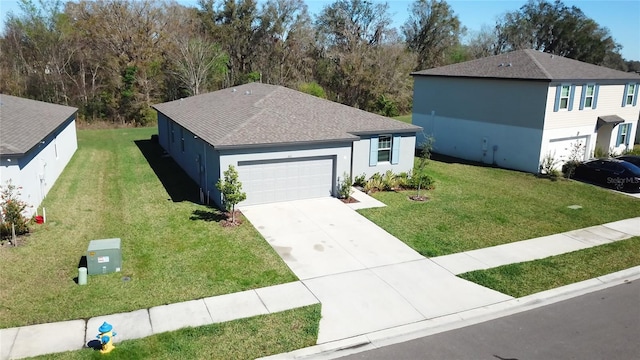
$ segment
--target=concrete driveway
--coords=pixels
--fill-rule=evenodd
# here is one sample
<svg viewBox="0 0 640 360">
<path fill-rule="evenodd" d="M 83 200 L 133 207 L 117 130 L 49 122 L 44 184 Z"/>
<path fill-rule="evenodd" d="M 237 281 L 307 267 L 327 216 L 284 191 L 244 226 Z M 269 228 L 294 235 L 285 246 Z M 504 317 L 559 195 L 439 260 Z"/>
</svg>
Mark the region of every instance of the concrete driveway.
<svg viewBox="0 0 640 360">
<path fill-rule="evenodd" d="M 242 212 L 272 246 L 285 262 L 322 304 L 322 313 L 318 343 L 329 342 L 451 314 L 511 299 L 511 297 L 459 278 L 430 260 L 425 258 L 391 235 L 335 198 L 322 198 L 243 207 Z"/>
</svg>

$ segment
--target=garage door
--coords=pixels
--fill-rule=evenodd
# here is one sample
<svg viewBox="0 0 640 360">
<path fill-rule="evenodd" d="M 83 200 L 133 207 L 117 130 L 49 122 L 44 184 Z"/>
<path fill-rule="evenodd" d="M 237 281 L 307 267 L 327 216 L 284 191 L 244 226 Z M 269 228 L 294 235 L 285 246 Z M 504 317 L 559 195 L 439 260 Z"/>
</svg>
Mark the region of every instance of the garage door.
<svg viewBox="0 0 640 360">
<path fill-rule="evenodd" d="M 578 144 L 580 145 L 578 153 L 580 160 L 585 160 L 585 150 L 587 146 L 587 136 L 583 136 L 579 137 L 566 138 L 556 139 L 551 139 L 547 148 L 549 154 L 555 154 L 555 159 L 563 162 L 568 160 Z"/>
<path fill-rule="evenodd" d="M 240 205 L 251 205 L 311 198 L 332 196 L 334 157 L 299 158 L 255 161 L 242 161 L 238 163 L 239 180 L 242 182 L 243 190 L 247 195 L 247 199 Z"/>
</svg>

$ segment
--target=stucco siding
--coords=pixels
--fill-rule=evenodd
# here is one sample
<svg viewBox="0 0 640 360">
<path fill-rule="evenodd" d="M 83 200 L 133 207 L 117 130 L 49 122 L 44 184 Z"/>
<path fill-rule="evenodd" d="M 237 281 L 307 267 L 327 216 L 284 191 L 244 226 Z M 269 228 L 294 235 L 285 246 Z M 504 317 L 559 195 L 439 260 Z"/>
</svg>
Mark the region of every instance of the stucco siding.
<svg viewBox="0 0 640 360">
<path fill-rule="evenodd" d="M 29 206 L 27 215 L 34 214 L 37 208 L 53 186 L 59 177 L 77 149 L 75 114 L 70 118 L 59 128 L 44 139 L 42 143 L 37 145 L 19 159 L 3 159 L 0 180 L 3 185 L 10 179 L 14 185 L 22 187 L 21 191 L 21 197 Z"/>
<path fill-rule="evenodd" d="M 354 178 L 363 174 L 368 178 L 377 173 L 383 174 L 389 170 L 396 174 L 403 172 L 408 172 L 412 170 L 414 165 L 414 159 L 416 144 L 416 138 L 414 134 L 404 134 L 400 136 L 399 155 L 397 164 L 393 164 L 389 161 L 385 162 L 379 162 L 374 166 L 370 166 L 369 158 L 370 154 L 371 138 L 363 138 L 353 143 L 353 154 L 352 177 Z"/>
<path fill-rule="evenodd" d="M 548 88 L 548 82 L 466 78 L 426 76 L 414 76 L 413 114 L 427 115 L 431 115 L 448 118 L 473 120 L 489 123 L 536 129 L 541 129 L 543 125 L 545 106 L 547 102 Z"/>
<path fill-rule="evenodd" d="M 435 141 L 433 151 L 437 153 L 512 169 L 537 173 L 539 166 L 540 150 L 542 138 L 542 130 L 491 123 L 446 117 L 425 115 L 413 113 L 413 123 L 423 127 L 425 135 L 433 135 Z M 423 135 L 417 137 L 417 143 L 422 143 Z"/>
</svg>

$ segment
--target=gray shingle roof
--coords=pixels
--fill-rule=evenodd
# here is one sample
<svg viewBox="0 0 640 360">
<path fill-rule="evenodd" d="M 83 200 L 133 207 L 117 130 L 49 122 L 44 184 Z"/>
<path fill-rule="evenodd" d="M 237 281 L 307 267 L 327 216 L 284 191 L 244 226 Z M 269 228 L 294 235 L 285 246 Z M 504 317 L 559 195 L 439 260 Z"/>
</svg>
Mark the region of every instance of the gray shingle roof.
<svg viewBox="0 0 640 360">
<path fill-rule="evenodd" d="M 47 103 L 3 94 L 0 94 L 0 155 L 11 156 L 21 156 L 27 152 L 59 127 L 78 110 L 72 107 Z"/>
<path fill-rule="evenodd" d="M 436 76 L 459 77 L 492 78 L 556 81 L 575 80 L 617 80 L 622 82 L 640 80 L 640 74 L 620 71 L 534 50 L 526 49 L 450 65 L 414 72 L 413 76 Z"/>
<path fill-rule="evenodd" d="M 348 141 L 357 140 L 359 135 L 382 133 L 415 133 L 421 130 L 420 127 L 323 99 L 280 86 L 257 83 L 252 83 L 152 106 L 157 110 L 207 142 L 218 148 L 243 146 L 287 144 L 311 142 Z"/>
</svg>

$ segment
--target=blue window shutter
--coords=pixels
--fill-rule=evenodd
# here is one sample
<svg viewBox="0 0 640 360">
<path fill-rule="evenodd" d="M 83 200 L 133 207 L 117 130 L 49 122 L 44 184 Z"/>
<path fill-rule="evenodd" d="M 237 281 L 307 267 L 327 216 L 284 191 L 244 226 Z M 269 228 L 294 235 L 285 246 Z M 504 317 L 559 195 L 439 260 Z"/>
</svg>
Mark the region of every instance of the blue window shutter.
<svg viewBox="0 0 640 360">
<path fill-rule="evenodd" d="M 573 108 L 573 106 L 574 100 L 575 90 L 576 86 L 575 85 L 571 85 L 570 89 L 570 93 L 568 109 L 570 112 Z"/>
<path fill-rule="evenodd" d="M 595 109 L 597 108 L 598 95 L 599 91 L 599 86 L 600 85 L 596 84 L 593 97 L 592 108 Z"/>
<path fill-rule="evenodd" d="M 559 110 L 561 90 L 562 86 L 560 85 L 559 84 L 556 88 L 556 95 L 555 99 L 554 112 L 556 112 Z"/>
<path fill-rule="evenodd" d="M 401 137 L 398 135 L 394 135 L 393 138 L 392 143 L 391 164 L 395 164 L 394 165 L 399 163 L 399 156 Z"/>
<path fill-rule="evenodd" d="M 630 143 L 630 141 L 632 130 L 632 124 L 627 124 L 627 135 L 625 141 L 625 145 L 628 147 Z"/>
<path fill-rule="evenodd" d="M 618 127 L 618 133 L 616 143 L 616 147 L 620 145 L 622 142 L 622 128 L 626 125 L 622 124 Z"/>
<path fill-rule="evenodd" d="M 631 105 L 635 106 L 637 105 L 638 95 L 639 91 L 638 88 L 640 85 L 640 83 L 636 83 L 635 86 L 634 90 L 635 92 L 633 99 L 633 104 Z"/>
<path fill-rule="evenodd" d="M 370 158 L 369 165 L 371 166 L 375 166 L 377 165 L 378 157 L 378 137 L 372 137 L 370 140 Z"/>
<path fill-rule="evenodd" d="M 622 107 L 625 107 L 626 105 L 626 99 L 629 86 L 629 84 L 625 84 L 625 86 L 622 101 Z"/>
<path fill-rule="evenodd" d="M 586 90 L 587 92 L 588 85 L 582 85 L 581 97 L 580 101 L 579 110 L 583 110 L 585 106 Z"/>
</svg>

